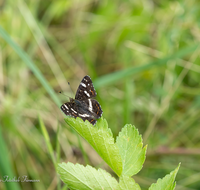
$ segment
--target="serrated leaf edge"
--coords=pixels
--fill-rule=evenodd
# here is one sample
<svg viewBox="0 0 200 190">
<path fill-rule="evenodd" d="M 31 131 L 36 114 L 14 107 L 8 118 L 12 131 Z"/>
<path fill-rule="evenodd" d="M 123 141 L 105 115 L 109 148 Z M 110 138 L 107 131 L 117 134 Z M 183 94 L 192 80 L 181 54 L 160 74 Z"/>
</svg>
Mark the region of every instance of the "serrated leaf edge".
<svg viewBox="0 0 200 190">
<path fill-rule="evenodd" d="M 113 165 L 113 159 L 111 159 L 109 152 L 107 148 L 105 149 L 109 158 L 109 163 L 105 160 L 101 153 L 101 152 L 97 146 L 92 145 L 97 143 L 94 142 L 96 142 L 93 136 L 99 134 L 99 132 L 102 132 L 102 134 L 103 135 L 99 136 L 103 138 L 103 142 L 105 142 L 105 137 L 104 139 L 103 133 L 105 133 L 109 136 L 108 137 L 112 139 L 112 144 L 111 144 L 115 150 L 114 152 L 116 151 L 119 152 L 118 146 L 117 145 L 114 141 L 114 139 L 113 137 L 107 129 L 108 128 L 100 127 L 99 129 L 95 128 L 94 127 L 90 122 L 86 120 L 85 122 L 80 118 L 76 117 L 78 118 L 66 117 L 68 118 L 65 118 L 66 123 L 69 125 L 79 133 L 97 152 L 110 167 L 115 171 L 118 176 L 120 176 L 122 172 L 122 168 L 120 172 L 119 167 L 113 167 L 116 165 Z M 91 143 L 83 136 L 81 134 L 77 129 L 72 126 L 71 122 L 75 125 L 77 125 L 81 126 L 81 131 L 83 135 L 84 135 L 84 130 L 82 125 L 86 125 L 90 133 L 91 138 L 92 136 L 93 143 L 92 143 Z M 91 131 L 91 129 L 94 129 L 92 128 L 97 129 L 93 134 Z M 120 163 L 119 159 L 116 159 L 117 163 Z M 121 161 L 121 169 L 122 167 L 122 159 Z M 108 143 L 102 143 L 105 145 Z M 102 118 L 100 118 L 103 120 L 106 120 Z M 119 155 L 121 159 L 120 153 L 119 154 Z"/>
</svg>

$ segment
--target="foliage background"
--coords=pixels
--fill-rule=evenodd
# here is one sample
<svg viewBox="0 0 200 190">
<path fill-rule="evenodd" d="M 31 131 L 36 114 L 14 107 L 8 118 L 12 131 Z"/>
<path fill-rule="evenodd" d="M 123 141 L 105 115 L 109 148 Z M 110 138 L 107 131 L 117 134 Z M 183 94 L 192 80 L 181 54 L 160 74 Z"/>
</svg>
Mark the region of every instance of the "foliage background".
<svg viewBox="0 0 200 190">
<path fill-rule="evenodd" d="M 126 1 L 87 0 L 83 1 L 53 0 L 46 1 L 32 0 L 5 0 L 0 0 L 0 25 L 8 34 L 28 55 L 55 92 L 62 91 L 69 96 L 73 96 L 67 83 L 69 80 L 73 92 L 75 92 L 82 77 L 88 74 L 93 80 L 98 94 L 97 98 L 101 105 L 109 125 L 116 137 L 121 128 L 127 123 L 135 124 L 144 138 L 144 143 L 148 145 L 147 157 L 143 169 L 134 179 L 140 184 L 143 189 L 147 189 L 154 182 L 176 168 L 178 163 L 182 162 L 177 178 L 177 189 L 186 190 L 200 189 L 200 132 L 200 77 L 199 46 L 192 53 L 190 49 L 200 42 L 200 2 L 195 0 L 187 1 L 160 1 L 154 0 Z M 39 81 L 27 65 L 4 39 L 0 36 L 0 126 L 1 130 L 0 179 L 4 176 L 6 169 L 10 168 L 13 176 L 20 176 L 27 175 L 29 179 L 39 179 L 40 183 L 15 183 L 22 189 L 59 189 L 63 184 L 59 182 L 47 145 L 51 144 L 58 161 L 88 164 L 111 171 L 88 144 L 69 128 L 64 121 L 64 116 L 50 96 L 46 86 Z M 159 61 L 178 52 L 185 49 L 183 56 L 179 59 L 170 59 L 160 66 Z M 122 72 L 117 73 L 117 78 L 110 81 L 115 71 L 123 71 L 133 67 L 142 69 L 138 71 L 130 69 L 130 75 L 125 77 Z M 40 127 L 38 114 L 44 123 L 49 135 L 50 141 L 46 143 L 45 136 Z M 69 99 L 57 93 L 59 100 L 65 102 Z M 6 183 L 0 182 L 0 189 L 6 189 Z M 153 63 L 153 67 L 145 69 L 149 63 Z"/>
</svg>

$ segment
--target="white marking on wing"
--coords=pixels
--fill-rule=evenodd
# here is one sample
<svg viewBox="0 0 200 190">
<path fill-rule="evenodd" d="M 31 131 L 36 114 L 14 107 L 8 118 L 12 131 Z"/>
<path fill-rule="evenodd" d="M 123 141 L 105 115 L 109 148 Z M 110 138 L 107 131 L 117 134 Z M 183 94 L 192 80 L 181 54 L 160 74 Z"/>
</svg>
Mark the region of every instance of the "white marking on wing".
<svg viewBox="0 0 200 190">
<path fill-rule="evenodd" d="M 69 109 L 64 103 L 63 106 L 67 109 Z"/>
<path fill-rule="evenodd" d="M 82 85 L 84 87 L 86 87 L 86 84 L 82 83 L 79 84 Z"/>
<path fill-rule="evenodd" d="M 90 99 L 88 99 L 89 103 L 89 111 L 92 112 L 93 112 L 93 110 L 92 103 Z"/>
<path fill-rule="evenodd" d="M 85 117 L 90 117 L 90 115 L 88 114 L 80 114 L 80 112 L 78 116 Z"/>
<path fill-rule="evenodd" d="M 89 97 L 90 97 L 90 94 L 86 91 L 84 91 L 85 94 Z"/>
<path fill-rule="evenodd" d="M 78 113 L 73 109 L 71 107 L 71 109 L 74 113 Z"/>
</svg>

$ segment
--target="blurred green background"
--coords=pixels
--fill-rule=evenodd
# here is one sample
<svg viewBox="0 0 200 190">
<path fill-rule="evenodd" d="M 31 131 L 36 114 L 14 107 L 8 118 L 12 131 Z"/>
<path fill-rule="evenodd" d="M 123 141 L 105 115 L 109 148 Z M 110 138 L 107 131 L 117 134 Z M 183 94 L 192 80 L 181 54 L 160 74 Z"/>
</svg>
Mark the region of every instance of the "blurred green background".
<svg viewBox="0 0 200 190">
<path fill-rule="evenodd" d="M 122 1 L 90 0 L 81 1 L 55 0 L 44 1 L 36 0 L 0 0 L 0 160 L 0 179 L 3 180 L 5 175 L 12 177 L 25 176 L 29 179 L 41 181 L 39 182 L 0 182 L 0 189 L 39 189 L 43 190 L 68 189 L 60 180 L 55 168 L 56 162 L 69 162 L 84 164 L 89 164 L 97 168 L 101 167 L 114 175 L 111 170 L 85 141 L 74 132 L 64 121 L 64 116 L 59 108 L 61 104 L 68 101 L 67 97 L 56 92 L 62 91 L 69 96 L 74 97 L 66 81 L 70 82 L 74 94 L 82 78 L 87 74 L 91 77 L 98 94 L 97 98 L 104 112 L 103 116 L 116 137 L 123 126 L 127 123 L 135 125 L 144 139 L 144 144 L 148 144 L 147 158 L 143 168 L 134 178 L 141 186 L 145 190 L 154 182 L 176 168 L 180 161 L 181 165 L 177 178 L 177 190 L 200 190 L 200 60 L 199 56 L 200 50 L 199 44 L 200 38 L 200 1 L 190 0 L 171 1 L 143 0 L 139 1 L 127 0 Z"/>
</svg>

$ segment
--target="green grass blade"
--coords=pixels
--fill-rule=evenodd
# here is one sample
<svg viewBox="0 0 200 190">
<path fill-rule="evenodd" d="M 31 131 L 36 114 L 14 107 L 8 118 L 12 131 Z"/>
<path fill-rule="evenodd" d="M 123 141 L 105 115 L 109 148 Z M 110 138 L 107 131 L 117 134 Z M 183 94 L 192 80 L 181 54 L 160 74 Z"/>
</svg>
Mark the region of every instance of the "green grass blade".
<svg viewBox="0 0 200 190">
<path fill-rule="evenodd" d="M 56 160 L 54 156 L 54 152 L 51 144 L 49 135 L 45 126 L 43 122 L 41 117 L 39 115 L 39 121 L 42 133 L 43 134 L 46 145 L 47 145 L 48 151 L 50 155 L 55 168 L 55 169 L 57 168 L 56 165 Z"/>
<path fill-rule="evenodd" d="M 60 144 L 59 138 L 60 132 L 59 134 L 60 130 L 60 128 L 58 125 L 56 135 L 56 162 L 59 163 L 60 161 L 60 153 L 61 155 Z M 61 188 L 61 181 L 58 175 L 57 180 L 58 180 L 57 185 L 57 189 L 60 190 Z"/>
<path fill-rule="evenodd" d="M 13 174 L 13 172 L 11 166 L 13 164 L 11 164 L 9 159 L 8 150 L 4 141 L 2 134 L 1 125 L 0 128 L 0 148 L 1 152 L 0 159 L 0 175 L 2 180 L 5 180 L 4 176 L 8 176 L 9 179 L 13 179 L 15 176 L 15 180 L 17 176 Z M 20 190 L 20 188 L 18 184 L 19 183 L 13 182 L 4 182 L 4 184 L 6 188 L 6 189 L 10 190 L 11 189 Z"/>
<path fill-rule="evenodd" d="M 36 77 L 41 83 L 46 90 L 57 105 L 60 106 L 61 104 L 61 103 L 57 96 L 49 84 L 40 71 L 27 54 L 27 53 L 22 50 L 18 45 L 18 44 L 13 41 L 4 29 L 0 26 L 0 34 L 3 39 L 10 45 L 19 56 L 26 64 L 32 72 L 33 72 Z"/>
<path fill-rule="evenodd" d="M 57 127 L 56 138 L 56 162 L 59 163 L 60 161 L 60 153 L 61 155 L 60 144 L 59 138 L 60 132 L 60 126 Z"/>
<path fill-rule="evenodd" d="M 135 117 L 131 114 L 133 113 L 133 108 L 131 102 L 133 98 L 134 100 L 134 84 L 132 79 L 129 78 L 131 77 L 128 77 L 125 79 L 124 90 L 125 97 L 123 101 L 124 101 L 124 109 L 123 114 L 124 120 L 123 124 L 126 125 L 124 124 L 130 123 L 134 121 L 133 117 Z"/>
<path fill-rule="evenodd" d="M 168 61 L 174 59 L 180 58 L 191 52 L 195 51 L 195 50 L 198 46 L 198 44 L 195 45 L 190 47 L 184 48 L 180 50 L 174 54 L 168 57 L 155 61 L 145 65 L 136 67 L 132 67 L 119 71 L 114 72 L 110 74 L 105 75 L 95 80 L 94 83 L 95 89 L 97 89 L 101 87 L 106 85 L 111 84 L 119 80 L 137 73 L 145 71 L 152 68 L 161 66 L 167 64 Z"/>
</svg>

